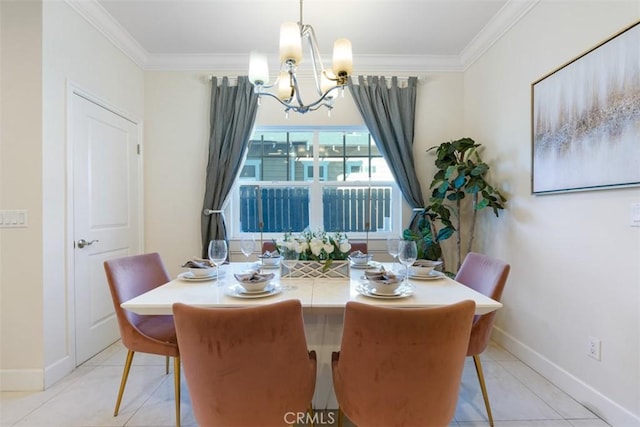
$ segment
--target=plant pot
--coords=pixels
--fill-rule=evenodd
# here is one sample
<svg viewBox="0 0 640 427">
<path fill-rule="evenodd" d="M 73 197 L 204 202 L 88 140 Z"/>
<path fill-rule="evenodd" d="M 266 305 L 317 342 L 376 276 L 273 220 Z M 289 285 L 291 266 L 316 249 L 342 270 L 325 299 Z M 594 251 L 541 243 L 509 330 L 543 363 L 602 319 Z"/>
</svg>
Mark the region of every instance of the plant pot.
<svg viewBox="0 0 640 427">
<path fill-rule="evenodd" d="M 324 262 L 310 261 L 298 261 L 298 262 L 291 272 L 288 267 L 281 263 L 281 278 L 286 278 L 290 277 L 295 278 L 325 278 L 346 279 L 350 279 L 350 262 L 347 260 L 342 260 L 338 261 L 334 260 L 327 268 Z"/>
</svg>

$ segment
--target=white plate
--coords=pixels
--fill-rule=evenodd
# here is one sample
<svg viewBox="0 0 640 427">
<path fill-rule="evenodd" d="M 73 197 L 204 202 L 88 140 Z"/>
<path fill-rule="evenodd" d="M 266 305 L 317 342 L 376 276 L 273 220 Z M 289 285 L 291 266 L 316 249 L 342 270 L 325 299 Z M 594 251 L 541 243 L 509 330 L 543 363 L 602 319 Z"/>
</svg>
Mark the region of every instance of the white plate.
<svg viewBox="0 0 640 427">
<path fill-rule="evenodd" d="M 397 291 L 393 294 L 379 294 L 363 285 L 359 285 L 356 289 L 361 295 L 373 298 L 388 299 L 393 299 L 404 298 L 413 295 L 413 288 L 405 285 L 402 285 L 395 290 Z"/>
<path fill-rule="evenodd" d="M 228 296 L 240 298 L 261 298 L 270 296 L 281 293 L 282 289 L 278 284 L 271 283 L 266 287 L 264 291 L 258 292 L 248 292 L 238 284 L 231 285 L 227 288 L 226 293 Z"/>
<path fill-rule="evenodd" d="M 279 269 L 280 267 L 280 263 L 273 265 L 262 264 L 262 263 L 258 261 L 253 264 L 254 268 L 271 269 Z"/>
<path fill-rule="evenodd" d="M 435 270 L 431 270 L 428 275 L 415 275 L 409 274 L 408 278 L 412 279 L 419 280 L 435 280 L 439 279 L 444 278 L 446 277 L 444 273 Z"/>
<path fill-rule="evenodd" d="M 351 268 L 360 269 L 379 268 L 381 264 L 377 262 L 373 261 L 371 261 L 367 264 L 355 264 L 351 261 L 350 264 Z"/>
<path fill-rule="evenodd" d="M 178 274 L 177 278 L 181 280 L 195 282 L 216 280 L 216 275 L 215 270 L 212 275 L 206 276 L 194 276 L 193 273 L 187 271 L 182 273 Z M 225 276 L 224 270 L 219 273 L 221 278 Z"/>
</svg>

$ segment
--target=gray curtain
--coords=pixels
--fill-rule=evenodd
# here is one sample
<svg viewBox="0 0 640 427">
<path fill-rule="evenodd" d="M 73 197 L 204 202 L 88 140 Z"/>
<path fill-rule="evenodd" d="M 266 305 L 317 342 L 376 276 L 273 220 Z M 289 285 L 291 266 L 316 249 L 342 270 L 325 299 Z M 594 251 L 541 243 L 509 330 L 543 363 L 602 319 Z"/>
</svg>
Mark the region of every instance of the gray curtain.
<svg viewBox="0 0 640 427">
<path fill-rule="evenodd" d="M 359 76 L 357 85 L 350 81 L 349 88 L 359 111 L 378 148 L 386 160 L 403 195 L 408 204 L 414 209 L 410 225 L 412 228 L 417 218 L 417 214 L 423 210 L 424 204 L 421 187 L 416 175 L 413 152 L 412 148 L 413 144 L 415 116 L 415 104 L 417 88 L 417 77 L 409 77 L 407 87 L 399 88 L 397 77 L 392 77 L 390 88 L 384 77 L 367 77 Z"/>
<path fill-rule="evenodd" d="M 202 247 L 202 258 L 208 258 L 208 242 L 213 239 L 227 239 L 226 226 L 222 212 L 226 200 L 238 174 L 249 144 L 249 139 L 255 120 L 258 103 L 258 98 L 247 76 L 240 76 L 235 86 L 230 85 L 228 77 L 223 77 L 220 86 L 216 77 L 212 78 L 210 119 L 209 157 L 206 172 L 206 183 L 201 223 Z"/>
</svg>

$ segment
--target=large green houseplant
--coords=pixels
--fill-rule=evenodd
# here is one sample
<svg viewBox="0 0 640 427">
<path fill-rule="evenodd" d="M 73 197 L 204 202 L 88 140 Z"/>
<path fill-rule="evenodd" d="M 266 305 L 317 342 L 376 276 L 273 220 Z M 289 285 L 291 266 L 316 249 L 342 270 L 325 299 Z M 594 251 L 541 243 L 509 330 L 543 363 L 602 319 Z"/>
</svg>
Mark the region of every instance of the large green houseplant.
<svg viewBox="0 0 640 427">
<path fill-rule="evenodd" d="M 431 147 L 427 152 L 435 150 L 436 157 L 435 164 L 437 170 L 430 185 L 432 192 L 429 202 L 419 221 L 417 229 L 404 231 L 404 238 L 418 241 L 418 246 L 423 248 L 422 258 L 431 259 L 438 259 L 442 257 L 441 242 L 456 234 L 456 272 L 460 267 L 463 258 L 462 245 L 462 233 L 467 236 L 465 254 L 471 251 L 473 242 L 478 211 L 485 208 L 491 208 L 496 216 L 499 216 L 499 210 L 504 209 L 506 198 L 485 179 L 490 167 L 481 158 L 478 152 L 480 145 L 470 138 L 463 138 L 458 140 L 445 142 L 435 147 Z M 462 229 L 463 217 L 468 222 L 467 229 Z M 470 203 L 464 203 L 467 197 L 470 197 Z"/>
</svg>

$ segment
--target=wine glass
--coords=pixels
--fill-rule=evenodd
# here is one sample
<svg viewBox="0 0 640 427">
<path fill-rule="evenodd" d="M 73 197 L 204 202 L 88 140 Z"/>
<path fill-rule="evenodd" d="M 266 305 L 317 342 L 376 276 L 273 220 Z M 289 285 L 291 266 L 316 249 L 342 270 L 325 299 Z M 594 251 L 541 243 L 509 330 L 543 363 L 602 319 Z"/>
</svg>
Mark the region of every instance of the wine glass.
<svg viewBox="0 0 640 427">
<path fill-rule="evenodd" d="M 255 251 L 255 247 L 256 243 L 255 238 L 252 236 L 245 236 L 241 238 L 240 245 L 240 249 L 247 259 L 247 264 L 249 264 L 249 258 L 251 254 Z"/>
<path fill-rule="evenodd" d="M 299 256 L 298 251 L 297 253 L 295 249 L 284 247 L 280 249 L 282 259 L 282 263 L 288 268 L 289 272 L 289 279 L 291 279 L 293 271 L 298 262 Z"/>
<path fill-rule="evenodd" d="M 405 283 L 407 283 L 408 273 L 408 267 L 416 261 L 417 257 L 417 246 L 415 241 L 410 241 L 404 240 L 400 242 L 399 249 L 399 259 L 401 263 L 405 266 Z"/>
<path fill-rule="evenodd" d="M 397 237 L 391 237 L 387 238 L 387 250 L 389 254 L 393 257 L 393 262 L 392 271 L 394 270 L 396 259 L 398 256 L 400 251 L 400 247 L 401 239 Z"/>
<path fill-rule="evenodd" d="M 219 285 L 219 275 L 220 267 L 227 257 L 228 251 L 227 244 L 225 240 L 211 240 L 209 244 L 208 251 L 209 258 L 212 263 L 216 266 L 216 281 Z"/>
</svg>

